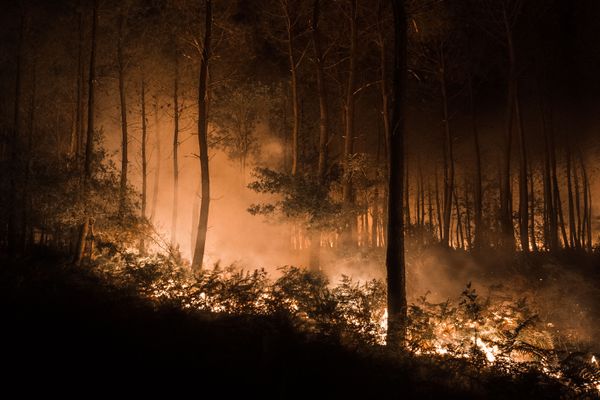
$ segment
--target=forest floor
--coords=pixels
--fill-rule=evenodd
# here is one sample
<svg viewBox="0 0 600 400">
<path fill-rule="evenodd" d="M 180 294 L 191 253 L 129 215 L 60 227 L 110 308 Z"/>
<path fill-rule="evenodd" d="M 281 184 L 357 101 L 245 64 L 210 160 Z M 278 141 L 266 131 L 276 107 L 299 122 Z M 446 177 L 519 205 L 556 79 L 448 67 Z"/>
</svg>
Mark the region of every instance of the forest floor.
<svg viewBox="0 0 600 400">
<path fill-rule="evenodd" d="M 285 321 L 276 318 L 229 316 L 187 311 L 165 306 L 157 307 L 128 290 L 106 282 L 84 268 L 72 267 L 58 255 L 43 252 L 16 262 L 0 261 L 0 310 L 2 314 L 1 389 L 5 395 L 15 390 L 23 397 L 34 393 L 74 395 L 125 394 L 192 393 L 199 397 L 292 398 L 419 398 L 467 399 L 472 398 L 512 399 L 557 398 L 565 395 L 564 389 L 550 380 L 542 382 L 534 375 L 512 376 L 492 371 L 478 371 L 459 361 L 451 362 L 422 357 L 389 354 L 384 347 L 370 347 L 366 349 L 349 349 L 321 337 L 310 337 L 295 330 Z"/>
</svg>

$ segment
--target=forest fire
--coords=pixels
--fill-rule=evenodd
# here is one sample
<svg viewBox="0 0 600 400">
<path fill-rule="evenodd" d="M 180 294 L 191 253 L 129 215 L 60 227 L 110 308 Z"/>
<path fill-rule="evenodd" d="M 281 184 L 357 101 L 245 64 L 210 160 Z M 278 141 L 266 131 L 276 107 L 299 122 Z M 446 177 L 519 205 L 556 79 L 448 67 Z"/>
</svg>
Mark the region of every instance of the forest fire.
<svg viewBox="0 0 600 400">
<path fill-rule="evenodd" d="M 90 343 L 101 343 L 115 359 L 155 353 L 165 364 L 190 361 L 197 376 L 206 364 L 227 365 L 223 374 L 252 364 L 251 386 L 272 378 L 265 387 L 287 399 L 301 381 L 317 383 L 340 367 L 356 382 L 365 376 L 370 386 L 416 398 L 435 398 L 450 391 L 457 398 L 536 396 L 544 398 L 600 397 L 600 201 L 598 120 L 600 2 L 557 0 L 253 0 L 54 0 L 17 0 L 4 7 L 0 25 L 0 264 L 0 298 L 14 315 L 11 325 L 55 323 L 60 328 L 47 348 L 90 349 L 97 359 L 105 359 Z M 101 327 L 89 342 L 70 346 L 71 331 Z M 219 346 L 209 349 L 191 339 L 198 335 Z"/>
</svg>

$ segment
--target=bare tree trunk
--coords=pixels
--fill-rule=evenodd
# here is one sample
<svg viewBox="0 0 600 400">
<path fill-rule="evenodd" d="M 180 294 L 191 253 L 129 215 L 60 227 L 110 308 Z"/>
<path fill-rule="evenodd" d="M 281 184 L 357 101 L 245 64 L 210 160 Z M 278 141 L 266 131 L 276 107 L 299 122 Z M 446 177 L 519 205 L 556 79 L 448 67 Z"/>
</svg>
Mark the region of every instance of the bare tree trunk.
<svg viewBox="0 0 600 400">
<path fill-rule="evenodd" d="M 444 233 L 443 232 L 443 221 L 441 204 L 440 199 L 439 186 L 437 170 L 437 166 L 436 165 L 434 177 L 435 179 L 435 196 L 436 206 L 439 237 L 439 241 L 442 242 Z"/>
<path fill-rule="evenodd" d="M 557 251 L 559 247 L 558 240 L 558 228 L 557 213 L 555 207 L 552 185 L 552 175 L 551 162 L 552 158 L 551 151 L 551 144 L 549 139 L 548 128 L 545 109 L 542 96 L 540 96 L 540 107 L 542 131 L 544 139 L 544 182 L 544 238 L 546 250 L 553 252 Z"/>
<path fill-rule="evenodd" d="M 472 225 L 469 193 L 467 181 L 465 178 L 464 188 L 465 216 L 465 229 L 466 247 L 468 250 L 472 250 L 473 246 L 472 232 L 471 225 Z"/>
<path fill-rule="evenodd" d="M 84 77 L 83 54 L 83 13 L 78 9 L 78 52 L 77 69 L 76 92 L 75 119 L 75 124 L 74 137 L 71 138 L 71 147 L 70 145 L 71 152 L 75 157 L 78 163 L 80 160 L 82 144 L 83 128 L 83 83 Z"/>
<path fill-rule="evenodd" d="M 94 125 L 95 103 L 96 62 L 97 31 L 98 17 L 98 0 L 94 0 L 93 5 L 93 9 L 90 60 L 88 78 L 88 106 L 86 142 L 84 165 L 84 172 L 82 188 L 83 193 L 82 197 L 87 209 L 88 190 L 89 183 L 92 177 L 92 161 L 94 149 Z M 77 252 L 75 256 L 75 263 L 79 265 L 83 262 L 85 246 L 87 239 L 91 218 L 86 209 L 86 213 L 80 229 L 80 236 L 78 241 Z"/>
<path fill-rule="evenodd" d="M 572 176 L 571 155 L 571 151 L 570 146 L 567 146 L 566 155 L 566 165 L 567 187 L 568 208 L 569 222 L 569 244 L 572 249 L 576 247 L 576 231 L 575 218 L 574 201 L 572 183 Z"/>
<path fill-rule="evenodd" d="M 205 7 L 205 28 L 202 52 L 202 57 L 200 61 L 198 101 L 198 126 L 199 154 L 201 174 L 201 182 L 202 186 L 200 211 L 195 248 L 193 257 L 192 268 L 196 270 L 202 269 L 207 234 L 210 196 L 210 182 L 207 133 L 208 123 L 208 71 L 211 52 L 212 12 L 212 0 L 206 0 Z"/>
<path fill-rule="evenodd" d="M 348 210 L 351 210 L 354 203 L 354 197 L 352 181 L 351 158 L 354 152 L 354 119 L 355 103 L 356 65 L 358 36 L 357 27 L 358 21 L 357 0 L 350 0 L 350 41 L 349 60 L 347 81 L 346 94 L 343 106 L 344 108 L 344 142 L 343 155 L 344 177 L 342 188 L 342 195 L 344 204 Z M 353 215 L 347 217 L 345 226 L 342 235 L 342 242 L 345 248 L 353 247 L 356 243 L 355 233 L 356 229 L 356 219 L 353 211 L 348 211 Z"/>
<path fill-rule="evenodd" d="M 28 244 L 27 242 L 28 234 L 29 213 L 32 208 L 30 193 L 30 185 L 29 181 L 32 165 L 32 155 L 33 137 L 35 130 L 36 114 L 35 116 L 37 87 L 37 55 L 33 55 L 32 76 L 32 90 L 29 111 L 29 123 L 26 152 L 26 159 L 24 171 L 23 184 L 22 214 L 21 235 L 20 241 L 22 250 L 25 251 Z"/>
<path fill-rule="evenodd" d="M 8 253 L 11 257 L 15 255 L 18 244 L 17 219 L 17 187 L 16 183 L 17 179 L 18 150 L 20 137 L 21 107 L 22 83 L 22 74 L 24 51 L 24 40 L 26 25 L 26 17 L 24 12 L 21 16 L 17 53 L 16 68 L 13 130 L 10 140 L 10 154 L 9 177 L 7 236 Z"/>
<path fill-rule="evenodd" d="M 458 197 L 456 187 L 453 191 L 453 195 L 455 202 L 456 218 L 457 230 L 456 228 L 457 246 L 460 249 L 464 249 L 464 238 L 462 226 L 462 219 Z"/>
<path fill-rule="evenodd" d="M 449 122 L 448 102 L 446 76 L 445 61 L 445 54 L 443 44 L 440 44 L 440 63 L 439 81 L 441 89 L 443 106 L 443 121 L 445 138 L 444 165 L 444 189 L 443 218 L 444 228 L 442 238 L 442 246 L 448 246 L 452 211 L 452 201 L 454 189 L 454 168 L 453 145 Z"/>
<path fill-rule="evenodd" d="M 576 228 L 575 233 L 575 242 L 577 250 L 582 250 L 581 237 L 582 233 L 581 210 L 580 190 L 579 179 L 576 163 L 572 168 L 573 172 L 574 185 L 575 199 L 575 210 L 576 214 L 575 221 Z"/>
<path fill-rule="evenodd" d="M 404 145 L 404 154 L 405 172 L 404 195 L 404 210 L 405 214 L 404 219 L 405 228 L 410 232 L 411 228 L 411 223 L 410 200 L 410 185 L 409 162 L 406 149 L 406 145 Z"/>
<path fill-rule="evenodd" d="M 141 107 L 142 129 L 141 149 L 142 163 L 142 193 L 141 216 L 144 224 L 146 220 L 147 196 L 147 153 L 146 149 L 147 145 L 147 124 L 145 100 L 145 83 L 144 78 L 142 78 L 141 85 Z M 140 243 L 140 253 L 145 255 L 145 243 L 143 234 Z"/>
<path fill-rule="evenodd" d="M 315 56 L 317 87 L 319 102 L 319 110 L 320 114 L 319 127 L 319 151 L 317 171 L 317 182 L 321 185 L 325 185 L 325 180 L 327 167 L 328 141 L 328 121 L 327 92 L 324 80 L 324 63 L 319 29 L 320 4 L 319 0 L 315 0 L 313 4 L 313 15 L 311 27 L 312 33 L 312 39 Z M 309 265 L 312 270 L 318 270 L 320 267 L 320 244 L 321 232 L 313 228 L 310 234 L 311 240 L 310 260 Z"/>
<path fill-rule="evenodd" d="M 128 162 L 128 139 L 127 112 L 125 86 L 125 78 L 123 52 L 124 29 L 125 19 L 123 14 L 123 10 L 120 10 L 118 32 L 117 52 L 118 72 L 121 119 L 121 130 L 122 134 L 121 149 L 121 166 L 119 204 L 119 213 L 122 217 L 126 207 Z"/>
<path fill-rule="evenodd" d="M 154 222 L 155 220 L 156 210 L 158 197 L 160 178 L 161 156 L 160 130 L 160 126 L 158 101 L 158 97 L 157 97 L 154 104 L 154 117 L 155 137 L 155 141 L 154 146 L 156 154 L 156 164 L 154 173 L 153 192 L 151 209 L 150 220 Z"/>
<path fill-rule="evenodd" d="M 514 90 L 515 100 L 514 99 L 515 112 L 515 116 L 517 124 L 517 131 L 519 139 L 519 153 L 520 157 L 519 180 L 519 217 L 520 239 L 522 250 L 527 253 L 530 249 L 529 234 L 529 206 L 528 193 L 527 150 L 522 118 L 519 98 L 518 83 L 515 76 Z"/>
<path fill-rule="evenodd" d="M 585 165 L 583 156 L 580 149 L 579 152 L 579 156 L 580 164 L 582 172 L 583 180 L 583 191 L 584 213 L 583 217 L 582 238 L 583 246 L 588 252 L 592 252 L 591 218 L 592 211 L 591 204 L 591 190 Z"/>
<path fill-rule="evenodd" d="M 534 173 L 533 168 L 529 165 L 530 199 L 531 203 L 529 217 L 530 215 L 530 221 L 529 225 L 530 233 L 530 241 L 532 250 L 537 253 L 539 251 L 536 238 L 535 231 L 535 214 L 536 198 L 535 194 Z"/>
<path fill-rule="evenodd" d="M 468 85 L 472 124 L 473 140 L 475 159 L 474 184 L 475 184 L 473 201 L 474 205 L 474 248 L 479 251 L 485 243 L 486 245 L 485 233 L 486 229 L 483 225 L 483 217 L 482 212 L 483 196 L 482 173 L 481 152 L 479 138 L 479 132 L 477 124 L 477 117 L 471 78 L 469 75 Z"/>
<path fill-rule="evenodd" d="M 404 236 L 402 186 L 404 162 L 403 157 L 404 153 L 405 99 L 407 75 L 407 26 L 404 0 L 392 0 L 395 40 L 394 49 L 393 90 L 394 103 L 391 123 L 389 157 L 389 177 L 388 190 L 389 196 L 388 235 L 386 257 L 387 287 L 387 309 L 388 313 L 387 344 L 392 350 L 404 347 L 405 343 L 407 324 L 407 311 L 404 246 Z"/>
<path fill-rule="evenodd" d="M 292 111 L 293 115 L 292 128 L 292 167 L 291 172 L 295 176 L 298 170 L 299 139 L 300 113 L 299 98 L 297 76 L 297 65 L 294 54 L 294 44 L 293 23 L 292 21 L 289 0 L 285 0 L 281 2 L 286 22 L 287 41 L 288 51 L 288 56 L 290 67 L 290 71 L 292 99 Z"/>
<path fill-rule="evenodd" d="M 508 65 L 509 71 L 507 97 L 507 127 L 503 165 L 503 171 L 501 189 L 501 208 L 500 212 L 501 246 L 512 251 L 515 247 L 514 229 L 512 218 L 512 202 L 511 179 L 511 160 L 512 134 L 516 93 L 516 72 L 515 57 L 512 36 L 512 29 L 506 9 L 504 8 L 503 13 L 508 53 Z"/>
<path fill-rule="evenodd" d="M 173 196 L 172 207 L 171 230 L 171 246 L 175 247 L 177 243 L 178 202 L 179 186 L 178 150 L 179 146 L 179 101 L 178 97 L 179 85 L 179 63 L 178 58 L 179 56 L 176 52 L 175 57 L 175 72 L 173 97 L 174 107 L 173 105 L 174 113 L 173 119 L 174 121 L 173 148 L 172 147 L 173 155 Z"/>
</svg>

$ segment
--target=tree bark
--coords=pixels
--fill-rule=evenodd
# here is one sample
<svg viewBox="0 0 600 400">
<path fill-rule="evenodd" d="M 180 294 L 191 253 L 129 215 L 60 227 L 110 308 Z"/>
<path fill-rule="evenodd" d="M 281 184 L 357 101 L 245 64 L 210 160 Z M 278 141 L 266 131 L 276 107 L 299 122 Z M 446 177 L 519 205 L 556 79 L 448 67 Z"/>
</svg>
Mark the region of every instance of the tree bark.
<svg viewBox="0 0 600 400">
<path fill-rule="evenodd" d="M 97 32 L 98 18 L 98 0 L 94 0 L 93 5 L 90 60 L 88 78 L 88 107 L 86 141 L 84 163 L 84 171 L 82 189 L 83 194 L 82 197 L 86 211 L 80 230 L 79 242 L 77 248 L 77 253 L 75 256 L 75 264 L 81 265 L 84 255 L 85 245 L 87 240 L 91 217 L 87 210 L 87 202 L 89 194 L 89 184 L 92 177 L 92 167 L 94 147 L 94 128 L 95 106 L 96 61 Z"/>
<path fill-rule="evenodd" d="M 156 210 L 158 198 L 160 178 L 161 157 L 160 128 L 159 112 L 158 101 L 158 96 L 154 103 L 154 125 L 155 135 L 154 146 L 156 154 L 156 164 L 154 173 L 153 192 L 150 216 L 150 220 L 154 222 L 155 220 Z"/>
<path fill-rule="evenodd" d="M 325 182 L 327 167 L 328 145 L 328 121 L 327 92 L 325 84 L 324 63 L 319 28 L 320 6 L 320 0 L 315 0 L 313 4 L 313 12 L 311 28 L 312 34 L 312 39 L 315 56 L 317 87 L 319 102 L 319 111 L 320 115 L 319 126 L 319 147 L 317 173 L 317 181 L 319 185 L 324 186 Z M 321 232 L 313 228 L 311 230 L 311 246 L 309 266 L 313 270 L 318 270 L 320 267 L 320 240 Z"/>
<path fill-rule="evenodd" d="M 147 197 L 147 126 L 145 92 L 145 81 L 142 77 L 141 86 L 141 106 L 142 132 L 141 145 L 142 167 L 142 195 L 141 212 L 142 222 L 145 223 L 146 219 Z M 140 253 L 145 254 L 145 243 L 143 233 L 140 242 Z"/>
<path fill-rule="evenodd" d="M 291 175 L 297 175 L 299 159 L 298 155 L 299 151 L 299 139 L 300 113 L 299 98 L 297 76 L 297 67 L 294 52 L 294 40 L 293 25 L 291 15 L 290 5 L 288 0 L 284 0 L 281 4 L 283 9 L 286 23 L 287 43 L 288 58 L 290 67 L 290 83 L 292 95 L 292 111 L 293 115 L 292 128 L 292 160 Z"/>
<path fill-rule="evenodd" d="M 480 250 L 486 242 L 485 235 L 485 229 L 483 225 L 483 212 L 482 214 L 483 198 L 481 151 L 479 137 L 479 132 L 477 124 L 477 116 L 476 111 L 471 77 L 469 77 L 468 84 L 472 124 L 473 141 L 475 157 L 474 183 L 475 183 L 473 203 L 474 203 L 474 246 L 475 250 Z"/>
<path fill-rule="evenodd" d="M 122 135 L 121 146 L 121 170 L 120 181 L 119 204 L 119 213 L 122 217 L 126 208 L 127 186 L 128 160 L 128 137 L 127 112 L 125 86 L 125 68 L 123 54 L 124 29 L 125 19 L 123 14 L 123 10 L 120 10 L 118 26 L 117 56 L 119 89 L 121 120 L 121 131 Z"/>
<path fill-rule="evenodd" d="M 441 89 L 443 106 L 443 119 L 445 144 L 444 171 L 444 190 L 443 213 L 443 225 L 442 246 L 448 246 L 449 242 L 450 227 L 452 211 L 452 203 L 454 188 L 454 166 L 453 145 L 452 136 L 449 123 L 448 100 L 445 61 L 445 54 L 443 44 L 440 47 L 440 64 L 439 81 Z"/>
<path fill-rule="evenodd" d="M 178 58 L 179 56 L 176 51 L 175 58 L 175 72 L 173 98 L 174 106 L 173 105 L 174 113 L 173 117 L 174 125 L 173 142 L 172 146 L 173 156 L 173 196 L 172 207 L 171 230 L 171 246 L 175 247 L 177 243 L 178 202 L 179 186 L 178 150 L 179 146 L 179 103 L 178 99 L 179 85 L 179 62 Z"/>
<path fill-rule="evenodd" d="M 352 248 L 356 243 L 355 233 L 357 224 L 353 208 L 354 202 L 354 198 L 352 181 L 351 160 L 354 150 L 354 130 L 355 92 L 356 70 L 357 44 L 358 39 L 357 26 L 358 22 L 357 9 L 357 0 L 350 0 L 350 41 L 349 60 L 347 81 L 346 94 L 343 105 L 344 117 L 344 133 L 343 162 L 344 175 L 342 189 L 342 194 L 343 202 L 349 214 L 346 219 L 346 221 L 342 235 L 342 241 L 345 248 Z"/>
<path fill-rule="evenodd" d="M 20 27 L 18 42 L 16 66 L 15 89 L 13 125 L 13 131 L 10 140 L 10 155 L 9 178 L 7 239 L 8 251 L 9 256 L 14 256 L 16 252 L 18 244 L 17 219 L 17 197 L 16 193 L 17 189 L 17 177 L 18 151 L 20 136 L 21 108 L 22 76 L 22 67 L 24 55 L 24 40 L 26 25 L 26 17 L 24 11 L 21 16 Z"/>
<path fill-rule="evenodd" d="M 198 104 L 198 126 L 199 156 L 202 188 L 201 189 L 201 200 L 199 220 L 197 230 L 196 243 L 193 256 L 192 269 L 199 270 L 202 268 L 207 234 L 210 196 L 210 184 L 207 131 L 208 125 L 208 71 L 211 52 L 212 12 L 212 0 L 206 0 L 205 7 L 205 28 L 202 55 L 200 62 Z"/>
<path fill-rule="evenodd" d="M 404 347 L 406 338 L 407 314 L 405 265 L 404 246 L 403 195 L 402 189 L 404 162 L 405 100 L 407 73 L 407 27 L 405 5 L 404 0 L 392 0 L 395 39 L 394 46 L 393 95 L 394 100 L 391 124 L 389 157 L 388 202 L 388 232 L 386 256 L 387 291 L 387 309 L 388 313 L 387 344 L 391 349 L 398 349 Z"/>
</svg>

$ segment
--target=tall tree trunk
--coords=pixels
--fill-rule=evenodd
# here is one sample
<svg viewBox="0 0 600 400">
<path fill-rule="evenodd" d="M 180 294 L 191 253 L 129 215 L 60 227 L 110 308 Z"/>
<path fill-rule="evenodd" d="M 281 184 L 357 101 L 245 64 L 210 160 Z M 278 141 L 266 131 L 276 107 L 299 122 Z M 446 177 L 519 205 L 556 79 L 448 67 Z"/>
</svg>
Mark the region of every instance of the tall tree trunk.
<svg viewBox="0 0 600 400">
<path fill-rule="evenodd" d="M 583 156 L 581 150 L 578 152 L 583 179 L 583 194 L 584 210 L 583 221 L 582 236 L 582 240 L 585 244 L 583 247 L 589 252 L 593 251 L 592 250 L 591 223 L 591 216 L 592 212 L 591 203 L 591 190 L 585 165 Z"/>
<path fill-rule="evenodd" d="M 83 130 L 83 83 L 84 77 L 83 54 L 83 13 L 78 9 L 78 49 L 77 68 L 76 91 L 75 120 L 75 127 L 73 136 L 71 140 L 70 150 L 79 164 L 81 154 Z"/>
<path fill-rule="evenodd" d="M 443 221 L 441 203 L 440 198 L 439 187 L 439 183 L 437 169 L 436 165 L 434 177 L 435 179 L 435 199 L 436 203 L 437 221 L 438 226 L 439 238 L 440 244 L 443 239 Z"/>
<path fill-rule="evenodd" d="M 575 242 L 577 250 L 581 250 L 582 246 L 581 241 L 582 230 L 581 211 L 580 186 L 579 181 L 579 177 L 576 164 L 572 168 L 573 172 L 575 201 L 575 214 L 576 212 L 575 221 L 576 228 L 575 233 Z"/>
<path fill-rule="evenodd" d="M 141 86 L 141 107 L 142 129 L 141 149 L 142 163 L 142 193 L 141 216 L 144 224 L 146 220 L 147 196 L 147 126 L 145 92 L 145 81 L 142 77 Z M 145 243 L 143 233 L 140 242 L 140 253 L 145 254 Z"/>
<path fill-rule="evenodd" d="M 124 62 L 123 53 L 124 29 L 125 19 L 123 14 L 123 10 L 120 10 L 118 26 L 117 56 L 119 89 L 121 120 L 121 131 L 122 135 L 121 146 L 121 167 L 119 201 L 119 212 L 122 217 L 126 207 L 127 180 L 128 164 L 128 141 L 127 110 L 126 103 Z"/>
<path fill-rule="evenodd" d="M 566 151 L 566 166 L 567 188 L 568 207 L 569 225 L 569 244 L 572 249 L 576 247 L 576 231 L 575 216 L 574 201 L 572 179 L 571 149 L 569 144 Z"/>
<path fill-rule="evenodd" d="M 33 137 L 36 127 L 36 114 L 37 76 L 37 56 L 33 55 L 32 76 L 32 90 L 29 109 L 29 122 L 24 173 L 23 182 L 22 216 L 21 235 L 21 247 L 24 252 L 27 246 L 29 222 L 29 215 L 32 208 L 30 192 L 30 177 L 32 165 L 32 155 Z"/>
<path fill-rule="evenodd" d="M 298 170 L 299 156 L 299 138 L 300 116 L 300 111 L 298 87 L 297 76 L 297 66 L 294 54 L 294 42 L 293 23 L 292 21 L 289 0 L 286 0 L 281 3 L 283 8 L 286 24 L 288 60 L 290 67 L 290 82 L 292 98 L 292 111 L 293 115 L 292 128 L 292 165 L 291 172 L 295 176 Z"/>
<path fill-rule="evenodd" d="M 208 122 L 208 71 L 211 52 L 212 10 L 212 0 L 206 0 L 205 7 L 205 29 L 199 75 L 198 110 L 198 127 L 199 155 L 202 187 L 201 192 L 201 200 L 200 211 L 195 248 L 193 257 L 192 268 L 196 270 L 202 269 L 207 234 L 210 196 L 210 184 L 207 134 Z"/>
<path fill-rule="evenodd" d="M 387 330 L 387 344 L 392 350 L 404 347 L 405 343 L 407 324 L 407 310 L 404 245 L 403 200 L 403 192 L 402 188 L 404 163 L 405 99 L 407 76 L 407 29 L 405 5 L 404 0 L 392 0 L 395 39 L 394 47 L 393 90 L 393 109 L 391 123 L 389 156 L 388 207 L 388 233 L 386 257 L 388 325 Z"/>
<path fill-rule="evenodd" d="M 443 106 L 443 119 L 445 147 L 444 158 L 444 190 L 443 213 L 443 226 L 442 245 L 448 246 L 450 230 L 452 210 L 452 203 L 454 188 L 454 167 L 453 144 L 449 121 L 448 102 L 444 48 L 442 43 L 440 46 L 440 63 L 439 81 L 441 89 Z"/>
<path fill-rule="evenodd" d="M 179 101 L 178 97 L 179 87 L 179 62 L 178 58 L 179 56 L 176 51 L 175 58 L 175 72 L 173 97 L 174 107 L 173 105 L 174 113 L 173 117 L 174 127 L 172 150 L 173 154 L 173 196 L 172 207 L 171 230 L 171 246 L 174 247 L 177 245 L 178 199 L 179 189 L 179 174 L 178 159 L 179 137 Z"/>
<path fill-rule="evenodd" d="M 17 178 L 18 151 L 20 136 L 21 108 L 22 80 L 22 67 L 24 55 L 24 40 L 26 25 L 26 17 L 24 12 L 21 16 L 20 27 L 18 42 L 16 66 L 15 91 L 13 123 L 13 132 L 10 141 L 9 187 L 7 236 L 8 252 L 9 256 L 14 256 L 16 252 L 18 243 L 17 220 L 17 194 L 16 196 L 17 186 L 16 184 Z"/>
<path fill-rule="evenodd" d="M 512 251 L 515 247 L 514 229 L 512 218 L 512 204 L 511 179 L 511 162 L 512 134 L 516 93 L 516 89 L 515 85 L 516 79 L 516 66 L 512 35 L 512 26 L 506 9 L 504 7 L 503 12 L 503 19 L 507 43 L 508 57 L 508 67 L 509 71 L 508 75 L 507 106 L 507 117 L 506 121 L 507 125 L 506 132 L 501 189 L 501 204 L 500 217 L 501 239 L 501 246 Z"/>
<path fill-rule="evenodd" d="M 522 250 L 527 253 L 530 249 L 529 232 L 529 211 L 528 188 L 528 173 L 527 150 L 519 97 L 518 84 L 515 76 L 514 90 L 515 100 L 514 99 L 515 113 L 515 117 L 517 124 L 517 130 L 519 141 L 520 168 L 519 169 L 519 217 L 520 239 Z"/>
<path fill-rule="evenodd" d="M 540 96 L 540 110 L 542 131 L 544 139 L 544 182 L 543 186 L 544 192 L 544 235 L 545 247 L 547 251 L 554 252 L 559 249 L 558 236 L 558 226 L 557 213 L 555 207 L 552 185 L 551 152 L 551 144 L 549 138 L 547 118 L 542 96 Z"/>
<path fill-rule="evenodd" d="M 479 137 L 479 132 L 477 124 L 477 117 L 471 77 L 470 76 L 468 81 L 469 99 L 471 112 L 473 140 L 475 159 L 474 184 L 475 184 L 473 201 L 474 205 L 474 248 L 479 251 L 486 242 L 485 233 L 486 229 L 483 225 L 483 215 L 482 211 L 483 205 L 482 163 L 481 162 L 481 151 Z"/>
<path fill-rule="evenodd" d="M 150 219 L 153 222 L 155 222 L 155 218 L 157 205 L 160 182 L 161 153 L 160 132 L 160 121 L 159 117 L 158 96 L 154 103 L 154 127 L 155 133 L 154 147 L 156 155 L 156 164 L 154 173 L 153 186 L 153 192 L 151 208 Z"/>
<path fill-rule="evenodd" d="M 358 36 L 357 29 L 358 19 L 357 0 L 350 0 L 350 41 L 349 60 L 346 93 L 344 103 L 344 139 L 343 156 L 344 178 L 342 188 L 342 195 L 344 204 L 346 208 L 351 215 L 346 218 L 346 225 L 344 228 L 342 241 L 345 248 L 353 247 L 356 243 L 354 236 L 356 229 L 356 218 L 352 209 L 354 204 L 354 197 L 352 181 L 351 160 L 354 150 L 354 130 L 355 92 L 357 47 Z"/>
<path fill-rule="evenodd" d="M 319 111 L 320 115 L 319 126 L 319 148 L 317 172 L 317 182 L 324 187 L 327 167 L 328 143 L 328 121 L 327 92 L 325 84 L 324 64 L 319 27 L 320 5 L 320 0 L 315 0 L 313 4 L 313 12 L 311 28 L 312 34 L 312 39 L 315 56 L 317 87 L 319 102 Z M 313 227 L 310 234 L 311 238 L 311 245 L 309 266 L 313 270 L 318 270 L 320 267 L 320 242 L 321 232 Z"/>
<path fill-rule="evenodd" d="M 94 148 L 94 128 L 95 106 L 96 61 L 97 32 L 98 18 L 98 4 L 99 0 L 94 0 L 93 5 L 90 60 L 88 78 L 88 106 L 86 142 L 84 162 L 84 171 L 82 189 L 83 194 L 82 196 L 86 209 L 86 211 L 83 222 L 80 228 L 80 236 L 78 240 L 77 251 L 75 259 L 76 264 L 80 265 L 83 261 L 89 229 L 92 224 L 91 217 L 87 211 L 87 204 L 89 192 L 89 183 L 92 177 L 92 163 Z"/>
<path fill-rule="evenodd" d="M 533 168 L 529 165 L 530 199 L 531 204 L 530 207 L 530 221 L 529 225 L 530 233 L 530 241 L 532 250 L 537 253 L 539 251 L 536 238 L 535 229 L 535 213 L 536 201 L 535 190 L 534 173 Z"/>
<path fill-rule="evenodd" d="M 469 190 L 468 186 L 467 179 L 465 179 L 464 186 L 464 191 L 465 213 L 465 230 L 466 246 L 467 250 L 472 250 L 473 246 L 472 231 L 471 211 L 470 204 Z"/>
</svg>

